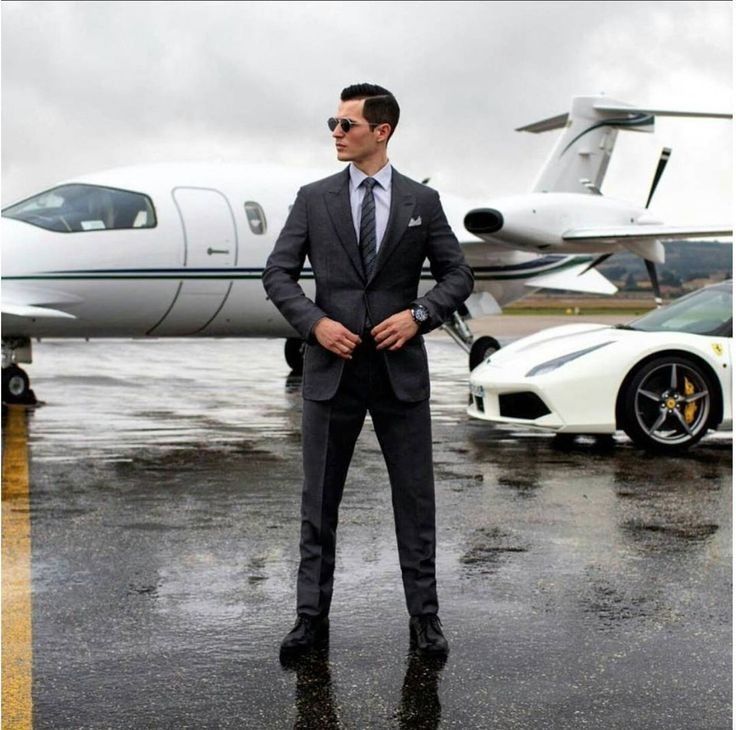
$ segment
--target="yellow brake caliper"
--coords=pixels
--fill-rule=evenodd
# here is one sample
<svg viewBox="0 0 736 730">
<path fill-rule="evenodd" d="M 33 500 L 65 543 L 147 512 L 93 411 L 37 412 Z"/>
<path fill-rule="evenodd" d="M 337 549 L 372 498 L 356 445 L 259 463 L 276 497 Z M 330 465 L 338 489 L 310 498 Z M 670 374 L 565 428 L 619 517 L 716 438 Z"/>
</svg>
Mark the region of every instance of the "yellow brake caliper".
<svg viewBox="0 0 736 730">
<path fill-rule="evenodd" d="M 684 416 L 686 423 L 691 424 L 695 419 L 698 408 L 697 402 L 687 403 L 684 409 Z M 695 387 L 686 377 L 684 380 L 684 392 L 685 396 L 692 396 L 695 392 Z"/>
</svg>

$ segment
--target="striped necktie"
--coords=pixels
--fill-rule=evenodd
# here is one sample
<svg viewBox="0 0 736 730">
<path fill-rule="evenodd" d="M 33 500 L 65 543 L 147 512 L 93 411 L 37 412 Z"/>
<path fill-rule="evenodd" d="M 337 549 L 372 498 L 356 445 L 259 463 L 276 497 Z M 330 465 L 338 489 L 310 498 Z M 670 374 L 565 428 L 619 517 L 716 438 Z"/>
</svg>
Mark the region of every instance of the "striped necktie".
<svg viewBox="0 0 736 730">
<path fill-rule="evenodd" d="M 365 189 L 361 210 L 359 247 L 366 277 L 370 279 L 374 268 L 376 256 L 376 226 L 375 203 L 373 188 L 378 182 L 373 178 L 367 176 L 361 184 Z"/>
</svg>

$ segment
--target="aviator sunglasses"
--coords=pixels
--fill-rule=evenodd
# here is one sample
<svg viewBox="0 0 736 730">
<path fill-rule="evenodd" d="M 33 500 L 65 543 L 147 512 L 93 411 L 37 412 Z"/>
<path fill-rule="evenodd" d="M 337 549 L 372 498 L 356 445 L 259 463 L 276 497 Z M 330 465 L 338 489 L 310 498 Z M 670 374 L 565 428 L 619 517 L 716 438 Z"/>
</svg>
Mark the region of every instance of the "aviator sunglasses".
<svg viewBox="0 0 736 730">
<path fill-rule="evenodd" d="M 344 133 L 348 134 L 353 126 L 368 126 L 372 128 L 379 125 L 369 123 L 367 124 L 356 122 L 346 118 L 340 118 L 332 117 L 327 120 L 327 123 L 330 131 L 334 131 L 339 124 Z"/>
</svg>

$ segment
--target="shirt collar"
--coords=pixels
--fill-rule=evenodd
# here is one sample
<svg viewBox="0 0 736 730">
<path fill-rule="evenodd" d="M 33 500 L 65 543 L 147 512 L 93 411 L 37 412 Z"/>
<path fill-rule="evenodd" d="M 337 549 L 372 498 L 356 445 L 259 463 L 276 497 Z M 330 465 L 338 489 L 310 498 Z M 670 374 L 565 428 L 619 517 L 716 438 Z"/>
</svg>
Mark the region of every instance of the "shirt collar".
<svg viewBox="0 0 736 730">
<path fill-rule="evenodd" d="M 383 189 L 387 191 L 391 189 L 392 168 L 389 160 L 384 167 L 372 176 Z M 356 190 L 368 176 L 359 169 L 351 162 L 349 167 L 351 182 Z"/>
</svg>

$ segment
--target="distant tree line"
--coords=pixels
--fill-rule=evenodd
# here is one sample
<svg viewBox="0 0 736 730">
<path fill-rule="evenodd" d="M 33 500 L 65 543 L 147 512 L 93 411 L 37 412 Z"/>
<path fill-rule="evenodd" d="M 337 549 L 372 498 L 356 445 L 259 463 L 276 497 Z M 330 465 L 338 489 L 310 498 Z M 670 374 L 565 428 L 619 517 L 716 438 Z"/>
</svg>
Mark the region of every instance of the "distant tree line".
<svg viewBox="0 0 736 730">
<path fill-rule="evenodd" d="M 656 265 L 661 286 L 671 288 L 673 294 L 688 291 L 702 285 L 703 280 L 715 281 L 732 278 L 732 244 L 706 241 L 683 241 L 665 243 L 666 263 Z M 597 268 L 601 273 L 625 291 L 635 291 L 648 285 L 649 279 L 643 260 L 631 252 L 616 254 Z"/>
</svg>

